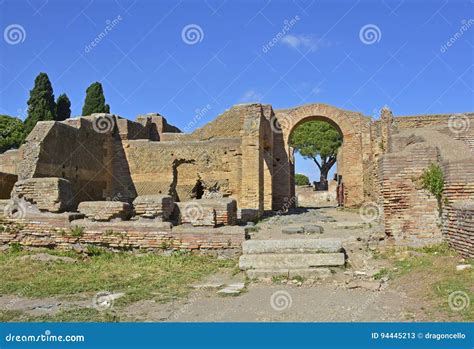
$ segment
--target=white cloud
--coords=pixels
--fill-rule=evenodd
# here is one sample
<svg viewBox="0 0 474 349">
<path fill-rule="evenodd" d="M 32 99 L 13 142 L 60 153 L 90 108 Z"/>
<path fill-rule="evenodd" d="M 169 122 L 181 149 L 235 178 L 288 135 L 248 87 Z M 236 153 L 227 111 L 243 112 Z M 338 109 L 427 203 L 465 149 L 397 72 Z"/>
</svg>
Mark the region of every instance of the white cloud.
<svg viewBox="0 0 474 349">
<path fill-rule="evenodd" d="M 244 93 L 240 100 L 242 102 L 260 102 L 263 97 L 263 95 L 253 90 L 249 90 Z"/>
<path fill-rule="evenodd" d="M 297 49 L 303 49 L 313 51 L 315 51 L 322 47 L 327 47 L 332 46 L 330 42 L 324 39 L 319 38 L 313 35 L 294 35 L 288 34 L 281 39 L 282 43 L 292 48 Z"/>
</svg>

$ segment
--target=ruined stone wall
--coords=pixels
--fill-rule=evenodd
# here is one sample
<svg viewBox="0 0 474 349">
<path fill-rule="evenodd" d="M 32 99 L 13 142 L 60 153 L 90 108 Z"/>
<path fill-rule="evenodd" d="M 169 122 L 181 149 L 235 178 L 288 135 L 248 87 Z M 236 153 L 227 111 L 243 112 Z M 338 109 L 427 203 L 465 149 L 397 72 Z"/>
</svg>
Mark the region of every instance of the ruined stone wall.
<svg viewBox="0 0 474 349">
<path fill-rule="evenodd" d="M 450 205 L 449 208 L 449 212 L 444 223 L 444 233 L 451 247 L 455 248 L 460 254 L 466 258 L 474 258 L 474 201 L 459 201 Z"/>
<path fill-rule="evenodd" d="M 5 152 L 0 154 L 0 172 L 8 174 L 17 175 L 17 166 L 19 158 L 19 152 L 16 148 L 15 150 L 9 150 Z"/>
<path fill-rule="evenodd" d="M 407 148 L 403 151 L 386 154 L 379 160 L 379 178 L 381 182 L 381 190 L 383 198 L 383 209 L 385 232 L 399 244 L 423 245 L 441 241 L 441 234 L 437 199 L 420 187 L 419 179 L 425 169 L 432 163 L 438 163 L 439 151 L 434 147 L 419 143 Z"/>
<path fill-rule="evenodd" d="M 81 119 L 71 120 L 67 123 L 51 122 L 39 122 L 27 138 L 25 143 L 20 149 L 20 161 L 18 167 L 18 174 L 20 180 L 36 177 L 52 177 L 65 178 L 72 183 L 75 198 L 78 202 L 89 200 L 99 200 L 106 197 L 108 188 L 110 191 L 111 173 L 111 153 L 109 145 L 111 141 L 111 134 L 96 132 L 90 119 L 82 118 Z"/>
<path fill-rule="evenodd" d="M 379 171 L 383 201 L 382 200 L 386 233 L 400 243 L 406 242 L 418 245 L 426 244 L 439 237 L 441 228 L 444 236 L 452 246 L 464 253 L 468 232 L 456 229 L 454 224 L 459 214 L 458 203 L 467 200 L 474 200 L 474 156 L 472 144 L 474 140 L 474 130 L 469 126 L 474 114 L 468 113 L 461 116 L 443 115 L 434 115 L 394 118 L 388 145 L 388 153 L 381 157 Z M 417 184 L 417 179 L 431 163 L 439 164 L 443 172 L 445 182 L 442 201 L 442 217 L 439 216 L 439 205 L 436 200 Z"/>
<path fill-rule="evenodd" d="M 229 138 L 221 138 L 216 140 L 200 141 L 153 142 L 138 140 L 124 141 L 124 149 L 132 181 L 137 195 L 158 194 L 170 194 L 178 201 L 185 201 L 197 196 L 195 190 L 199 180 L 203 187 L 205 195 L 215 195 L 230 196 L 238 200 L 240 196 L 241 164 L 241 158 L 240 139 Z"/>
</svg>

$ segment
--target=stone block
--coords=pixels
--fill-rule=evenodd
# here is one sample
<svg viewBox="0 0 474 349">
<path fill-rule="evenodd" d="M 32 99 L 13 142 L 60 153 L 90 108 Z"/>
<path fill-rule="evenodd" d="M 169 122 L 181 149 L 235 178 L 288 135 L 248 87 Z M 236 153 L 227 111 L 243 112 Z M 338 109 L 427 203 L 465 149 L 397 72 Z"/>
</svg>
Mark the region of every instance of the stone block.
<svg viewBox="0 0 474 349">
<path fill-rule="evenodd" d="M 43 178 L 32 178 L 16 182 L 11 196 L 16 199 L 22 199 L 35 205 L 41 211 L 51 212 L 55 213 L 74 210 L 76 206 L 72 184 L 66 179 L 54 177 L 47 177 Z"/>
<path fill-rule="evenodd" d="M 175 204 L 178 208 L 179 214 L 179 220 L 181 224 L 189 224 L 193 226 L 203 226 L 216 227 L 216 217 L 214 209 L 211 207 L 206 207 L 200 204 L 200 200 L 193 200 L 191 201 L 179 202 Z"/>
<path fill-rule="evenodd" d="M 242 255 L 239 260 L 239 266 L 241 270 L 256 269 L 302 269 L 318 267 L 343 266 L 345 263 L 345 258 L 343 253 L 328 253 L 300 254 L 257 254 L 253 255 L 247 254 Z"/>
<path fill-rule="evenodd" d="M 136 215 L 137 215 L 143 218 L 156 219 L 165 221 L 169 219 L 174 209 L 174 201 L 172 197 L 167 195 L 141 195 L 136 198 L 133 202 L 134 207 Z"/>
<path fill-rule="evenodd" d="M 109 221 L 113 219 L 128 220 L 132 216 L 132 212 L 130 204 L 124 202 L 116 201 L 85 201 L 80 203 L 78 208 L 79 212 L 83 213 L 89 220 L 96 221 Z"/>
</svg>

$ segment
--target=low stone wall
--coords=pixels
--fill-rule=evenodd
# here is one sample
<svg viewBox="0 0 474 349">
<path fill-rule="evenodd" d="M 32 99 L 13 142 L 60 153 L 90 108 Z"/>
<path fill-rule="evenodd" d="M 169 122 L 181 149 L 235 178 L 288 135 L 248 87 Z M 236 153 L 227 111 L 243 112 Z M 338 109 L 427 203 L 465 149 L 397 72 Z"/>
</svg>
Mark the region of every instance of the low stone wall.
<svg viewBox="0 0 474 349">
<path fill-rule="evenodd" d="M 169 223 L 156 223 L 150 224 L 138 222 L 115 222 L 93 223 L 82 220 L 69 221 L 75 215 L 66 214 L 48 214 L 35 217 L 27 217 L 19 219 L 4 219 L 0 224 L 0 244 L 6 244 L 19 243 L 24 246 L 66 249 L 84 249 L 88 245 L 98 246 L 120 250 L 127 250 L 140 249 L 184 250 L 204 252 L 237 252 L 241 250 L 241 245 L 245 238 L 244 230 L 240 227 L 228 227 L 224 230 L 219 228 L 197 229 L 172 229 Z"/>
<path fill-rule="evenodd" d="M 467 258 L 474 258 L 474 201 L 462 201 L 453 204 L 450 208 L 450 212 L 445 222 L 444 229 L 445 236 L 450 246 L 457 250 L 461 255 Z"/>
<path fill-rule="evenodd" d="M 312 186 L 296 186 L 295 192 L 297 199 L 297 207 L 316 207 L 333 206 L 337 205 L 336 197 L 336 193 L 333 186 L 329 188 L 332 190 L 322 191 L 315 191 Z"/>
</svg>

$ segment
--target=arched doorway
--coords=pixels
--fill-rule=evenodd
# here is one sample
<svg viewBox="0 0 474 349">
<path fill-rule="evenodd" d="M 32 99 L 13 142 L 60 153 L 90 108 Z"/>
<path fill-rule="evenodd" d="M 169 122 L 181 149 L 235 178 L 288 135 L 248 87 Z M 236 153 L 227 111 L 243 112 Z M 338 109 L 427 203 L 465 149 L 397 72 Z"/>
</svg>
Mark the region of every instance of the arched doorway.
<svg viewBox="0 0 474 349">
<path fill-rule="evenodd" d="M 294 200 L 295 195 L 294 186 L 294 157 L 289 142 L 290 135 L 297 126 L 307 121 L 314 120 L 326 121 L 339 130 L 343 137 L 343 144 L 340 151 L 338 168 L 338 172 L 344 180 L 344 205 L 348 207 L 357 207 L 364 201 L 363 184 L 363 161 L 361 125 L 363 116 L 359 113 L 344 110 L 323 104 L 311 104 L 289 109 L 275 110 L 274 114 L 280 129 L 280 137 L 274 137 L 274 157 L 285 159 L 279 164 L 280 170 L 278 174 L 281 178 L 273 182 L 277 184 L 273 188 L 273 209 L 287 205 Z"/>
</svg>

